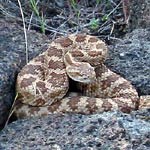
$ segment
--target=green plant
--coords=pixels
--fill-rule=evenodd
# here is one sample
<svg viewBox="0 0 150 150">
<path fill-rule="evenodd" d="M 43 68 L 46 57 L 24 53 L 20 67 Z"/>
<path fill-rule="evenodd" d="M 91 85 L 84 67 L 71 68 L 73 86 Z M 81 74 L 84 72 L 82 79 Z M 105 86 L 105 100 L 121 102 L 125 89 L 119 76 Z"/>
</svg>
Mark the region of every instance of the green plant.
<svg viewBox="0 0 150 150">
<path fill-rule="evenodd" d="M 73 7 L 76 11 L 77 7 L 77 0 L 70 0 L 72 8 Z"/>
<path fill-rule="evenodd" d="M 96 0 L 96 3 L 97 5 L 101 3 L 101 0 Z"/>
<path fill-rule="evenodd" d="M 97 19 L 93 18 L 90 22 L 90 28 L 94 30 L 98 28 L 99 26 L 99 19 Z"/>
<path fill-rule="evenodd" d="M 78 7 L 78 0 L 70 0 L 70 3 L 76 14 L 79 21 L 80 14 L 81 16 L 80 9 Z"/>
<path fill-rule="evenodd" d="M 36 2 L 35 0 L 30 0 L 30 4 L 32 9 L 37 16 L 39 16 L 39 13 Z"/>
<path fill-rule="evenodd" d="M 41 31 L 43 33 L 45 33 L 45 19 L 42 13 L 41 17 L 38 9 L 36 0 L 30 0 L 30 4 L 31 8 L 35 14 L 38 18 L 40 23 Z"/>
<path fill-rule="evenodd" d="M 46 34 L 45 33 L 45 19 L 42 13 L 41 20 L 41 29 L 42 33 Z"/>
<path fill-rule="evenodd" d="M 107 21 L 109 17 L 109 15 L 105 15 L 102 17 L 102 21 Z"/>
</svg>

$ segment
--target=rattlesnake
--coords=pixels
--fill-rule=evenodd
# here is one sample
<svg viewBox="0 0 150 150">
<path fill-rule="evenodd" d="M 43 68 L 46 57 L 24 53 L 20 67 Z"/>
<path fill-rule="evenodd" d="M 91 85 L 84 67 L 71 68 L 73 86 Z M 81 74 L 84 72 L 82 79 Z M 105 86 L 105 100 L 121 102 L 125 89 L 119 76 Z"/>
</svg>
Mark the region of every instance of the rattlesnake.
<svg viewBox="0 0 150 150">
<path fill-rule="evenodd" d="M 18 118 L 22 118 L 35 116 L 39 116 L 54 113 L 76 113 L 89 114 L 96 113 L 113 110 L 120 110 L 124 112 L 128 113 L 133 110 L 136 110 L 139 104 L 139 98 L 137 92 L 130 82 L 126 80 L 119 75 L 113 72 L 107 68 L 104 64 L 107 54 L 107 47 L 104 42 L 97 38 L 93 36 L 81 34 L 72 34 L 66 37 L 61 37 L 51 42 L 49 48 L 44 52 L 32 60 L 26 65 L 23 68 L 19 74 L 18 73 L 16 88 L 18 95 L 15 105 L 15 112 Z M 74 81 L 72 85 L 77 87 L 78 93 L 73 94 L 69 92 L 69 80 Z"/>
</svg>

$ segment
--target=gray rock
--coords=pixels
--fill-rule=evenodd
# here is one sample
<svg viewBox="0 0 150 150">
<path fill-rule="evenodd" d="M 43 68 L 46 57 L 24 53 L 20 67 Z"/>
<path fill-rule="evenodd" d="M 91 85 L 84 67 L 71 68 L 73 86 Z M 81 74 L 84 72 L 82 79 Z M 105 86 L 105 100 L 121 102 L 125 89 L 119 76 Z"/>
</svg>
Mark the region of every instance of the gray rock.
<svg viewBox="0 0 150 150">
<path fill-rule="evenodd" d="M 0 119 L 0 128 L 1 128 L 8 116 L 9 111 L 13 101 L 15 97 L 15 82 L 16 76 L 19 70 L 24 66 L 26 62 L 25 60 L 26 56 L 25 47 L 24 33 L 21 27 L 14 23 L 8 22 L 4 21 L 6 20 L 1 19 L 0 22 Z M 39 34 L 33 31 L 31 31 L 27 33 L 28 39 L 28 47 L 29 59 L 33 58 L 34 57 L 40 53 L 41 51 L 46 50 L 48 39 L 46 36 Z"/>
<path fill-rule="evenodd" d="M 106 60 L 106 65 L 113 71 L 119 74 L 130 81 L 136 88 L 140 96 L 141 95 L 150 95 L 150 30 L 148 29 L 137 29 L 132 32 L 126 35 L 126 37 L 122 40 L 117 42 L 114 45 L 109 47 L 109 54 L 107 62 Z"/>
<path fill-rule="evenodd" d="M 150 26 L 150 0 L 134 0 L 130 1 L 131 14 L 130 21 L 130 27 L 133 31 L 136 28 L 149 28 Z"/>
<path fill-rule="evenodd" d="M 62 116 L 54 115 L 46 116 L 42 118 L 36 118 L 23 120 L 19 120 L 12 123 L 0 132 L 0 149 L 11 150 L 11 149 L 15 150 L 22 149 L 24 150 L 29 149 L 40 149 L 44 150 L 48 149 L 65 150 L 75 150 L 79 149 L 84 150 L 104 150 L 108 149 L 115 150 L 146 150 L 150 149 L 150 122 L 148 119 L 147 121 L 141 116 L 144 116 L 148 118 L 150 114 L 150 110 L 145 111 L 134 112 L 130 115 L 128 114 L 124 114 L 120 112 L 106 112 L 102 114 L 88 115 L 67 114 Z"/>
</svg>

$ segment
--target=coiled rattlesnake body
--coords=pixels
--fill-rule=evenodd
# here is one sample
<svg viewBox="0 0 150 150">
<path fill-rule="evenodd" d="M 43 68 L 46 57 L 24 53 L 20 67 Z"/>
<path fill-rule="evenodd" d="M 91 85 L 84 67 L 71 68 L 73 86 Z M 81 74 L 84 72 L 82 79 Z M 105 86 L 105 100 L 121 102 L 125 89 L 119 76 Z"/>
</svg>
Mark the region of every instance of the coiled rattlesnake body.
<svg viewBox="0 0 150 150">
<path fill-rule="evenodd" d="M 77 113 L 88 114 L 102 112 L 112 110 L 120 110 L 124 112 L 129 112 L 136 109 L 139 102 L 139 98 L 137 93 L 133 86 L 126 80 L 120 76 L 115 73 L 111 71 L 103 64 L 107 54 L 107 48 L 104 42 L 95 37 L 88 35 L 83 35 L 79 34 L 75 35 L 73 34 L 66 37 L 62 37 L 57 39 L 52 42 L 47 50 L 32 60 L 25 66 L 23 68 L 19 74 L 17 80 L 17 87 L 18 97 L 16 101 L 15 112 L 18 117 L 21 118 L 32 116 L 39 116 L 47 114 L 56 113 L 74 112 Z M 69 78 L 73 80 L 77 86 L 80 94 L 73 95 L 68 92 L 69 84 Z"/>
</svg>

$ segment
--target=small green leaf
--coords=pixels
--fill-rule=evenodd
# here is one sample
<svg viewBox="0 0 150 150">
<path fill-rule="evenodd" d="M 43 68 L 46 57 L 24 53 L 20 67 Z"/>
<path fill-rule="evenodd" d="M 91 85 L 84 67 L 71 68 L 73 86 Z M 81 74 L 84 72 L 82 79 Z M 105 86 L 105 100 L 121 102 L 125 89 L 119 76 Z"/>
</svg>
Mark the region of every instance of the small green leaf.
<svg viewBox="0 0 150 150">
<path fill-rule="evenodd" d="M 108 19 L 108 15 L 104 15 L 102 18 L 102 21 L 107 21 Z"/>
<path fill-rule="evenodd" d="M 99 26 L 99 19 L 96 19 L 94 18 L 90 21 L 90 25 L 91 29 L 97 29 Z"/>
</svg>

